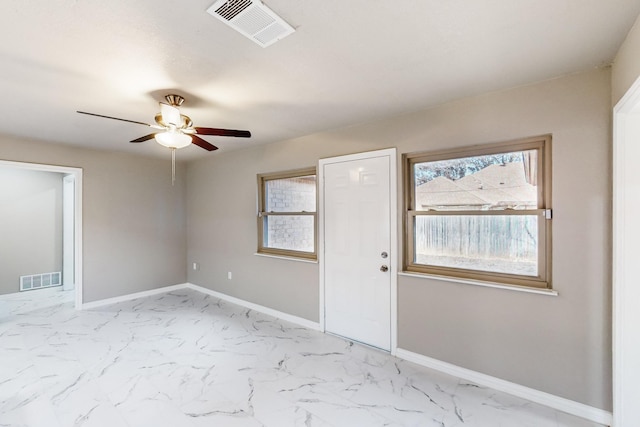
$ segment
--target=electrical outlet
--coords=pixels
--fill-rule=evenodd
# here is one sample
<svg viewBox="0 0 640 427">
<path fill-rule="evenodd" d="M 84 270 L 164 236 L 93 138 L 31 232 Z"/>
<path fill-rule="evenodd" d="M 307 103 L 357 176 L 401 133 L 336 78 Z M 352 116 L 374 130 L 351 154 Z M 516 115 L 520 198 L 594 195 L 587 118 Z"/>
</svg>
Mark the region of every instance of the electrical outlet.
<svg viewBox="0 0 640 427">
<path fill-rule="evenodd" d="M 199 264 L 197 262 L 193 262 L 192 267 L 194 271 L 200 270 L 199 269 Z"/>
<path fill-rule="evenodd" d="M 232 280 L 232 272 L 229 271 L 228 274 L 228 280 Z"/>
</svg>

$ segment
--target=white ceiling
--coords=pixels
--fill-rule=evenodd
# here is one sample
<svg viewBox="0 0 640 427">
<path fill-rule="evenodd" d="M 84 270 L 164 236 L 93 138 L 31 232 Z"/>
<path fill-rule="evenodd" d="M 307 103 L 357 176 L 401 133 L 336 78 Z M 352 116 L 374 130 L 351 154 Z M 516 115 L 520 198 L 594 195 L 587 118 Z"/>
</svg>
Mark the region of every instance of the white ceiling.
<svg viewBox="0 0 640 427">
<path fill-rule="evenodd" d="M 0 21 L 2 40 L 0 47 L 0 133 L 97 148 L 167 156 L 166 149 L 151 141 L 136 145 L 127 141 L 151 132 L 143 126 L 75 114 L 76 109 L 151 123 L 164 94 L 179 93 L 187 98 L 182 110 L 198 126 L 248 129 L 254 134 L 251 139 L 204 137 L 224 151 L 267 143 L 422 109 L 462 97 L 508 88 L 609 64 L 640 11 L 639 0 L 264 0 L 267 5 L 298 30 L 270 47 L 262 48 L 205 12 L 214 0 L 173 1 L 169 0 L 3 0 Z M 192 145 L 180 151 L 179 156 L 184 159 L 215 155 Z"/>
</svg>

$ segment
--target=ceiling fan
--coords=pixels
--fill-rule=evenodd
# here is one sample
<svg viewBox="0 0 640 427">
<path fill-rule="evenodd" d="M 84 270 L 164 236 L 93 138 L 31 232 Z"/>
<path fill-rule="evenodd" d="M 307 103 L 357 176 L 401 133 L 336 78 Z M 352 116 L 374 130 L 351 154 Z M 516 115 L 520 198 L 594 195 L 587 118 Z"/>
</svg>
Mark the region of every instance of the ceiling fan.
<svg viewBox="0 0 640 427">
<path fill-rule="evenodd" d="M 208 151 L 213 151 L 219 148 L 203 139 L 199 135 L 207 135 L 250 138 L 252 134 L 248 131 L 202 127 L 194 127 L 192 121 L 188 116 L 181 114 L 179 108 L 185 100 L 181 95 L 170 94 L 165 96 L 167 103 L 159 102 L 160 111 L 155 117 L 155 124 L 149 124 L 142 122 L 81 111 L 77 111 L 77 113 L 121 121 L 148 126 L 159 131 L 129 141 L 133 143 L 138 143 L 153 139 L 160 144 L 170 149 L 172 153 L 172 182 L 175 182 L 175 150 L 194 144 Z"/>
</svg>

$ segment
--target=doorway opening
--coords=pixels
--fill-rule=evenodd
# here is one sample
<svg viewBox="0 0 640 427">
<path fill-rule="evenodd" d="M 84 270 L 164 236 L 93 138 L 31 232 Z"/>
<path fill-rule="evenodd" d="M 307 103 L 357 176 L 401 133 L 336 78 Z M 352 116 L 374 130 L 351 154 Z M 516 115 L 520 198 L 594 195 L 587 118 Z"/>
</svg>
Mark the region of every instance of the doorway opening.
<svg viewBox="0 0 640 427">
<path fill-rule="evenodd" d="M 48 172 L 61 174 L 63 191 L 62 212 L 62 247 L 62 270 L 63 274 L 62 283 L 63 290 L 74 290 L 75 309 L 81 309 L 82 303 L 82 169 L 78 168 L 20 162 L 0 160 L 0 166 L 21 171 Z"/>
</svg>

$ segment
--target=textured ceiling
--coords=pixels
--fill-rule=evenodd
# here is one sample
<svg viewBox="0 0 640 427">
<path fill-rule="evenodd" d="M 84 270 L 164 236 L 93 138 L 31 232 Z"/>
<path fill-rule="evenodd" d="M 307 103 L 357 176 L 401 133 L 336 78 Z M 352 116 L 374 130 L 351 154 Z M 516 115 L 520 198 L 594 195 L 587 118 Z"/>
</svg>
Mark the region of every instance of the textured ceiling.
<svg viewBox="0 0 640 427">
<path fill-rule="evenodd" d="M 264 49 L 205 13 L 214 0 L 181 2 L 166 0 L 3 0 L 0 18 L 0 91 L 2 98 L 0 133 L 87 147 L 165 156 L 167 150 L 150 140 L 140 145 L 126 142 L 150 132 L 142 126 L 75 114 L 76 109 L 151 123 L 165 93 L 178 93 L 187 97 L 182 109 L 197 125 L 251 130 L 254 136 L 248 140 L 205 136 L 223 151 L 267 143 L 426 108 L 463 97 L 526 84 L 609 64 L 640 11 L 639 0 L 265 0 L 266 4 L 298 30 L 294 34 Z M 184 159 L 215 155 L 193 146 L 181 150 L 179 156 Z"/>
</svg>

